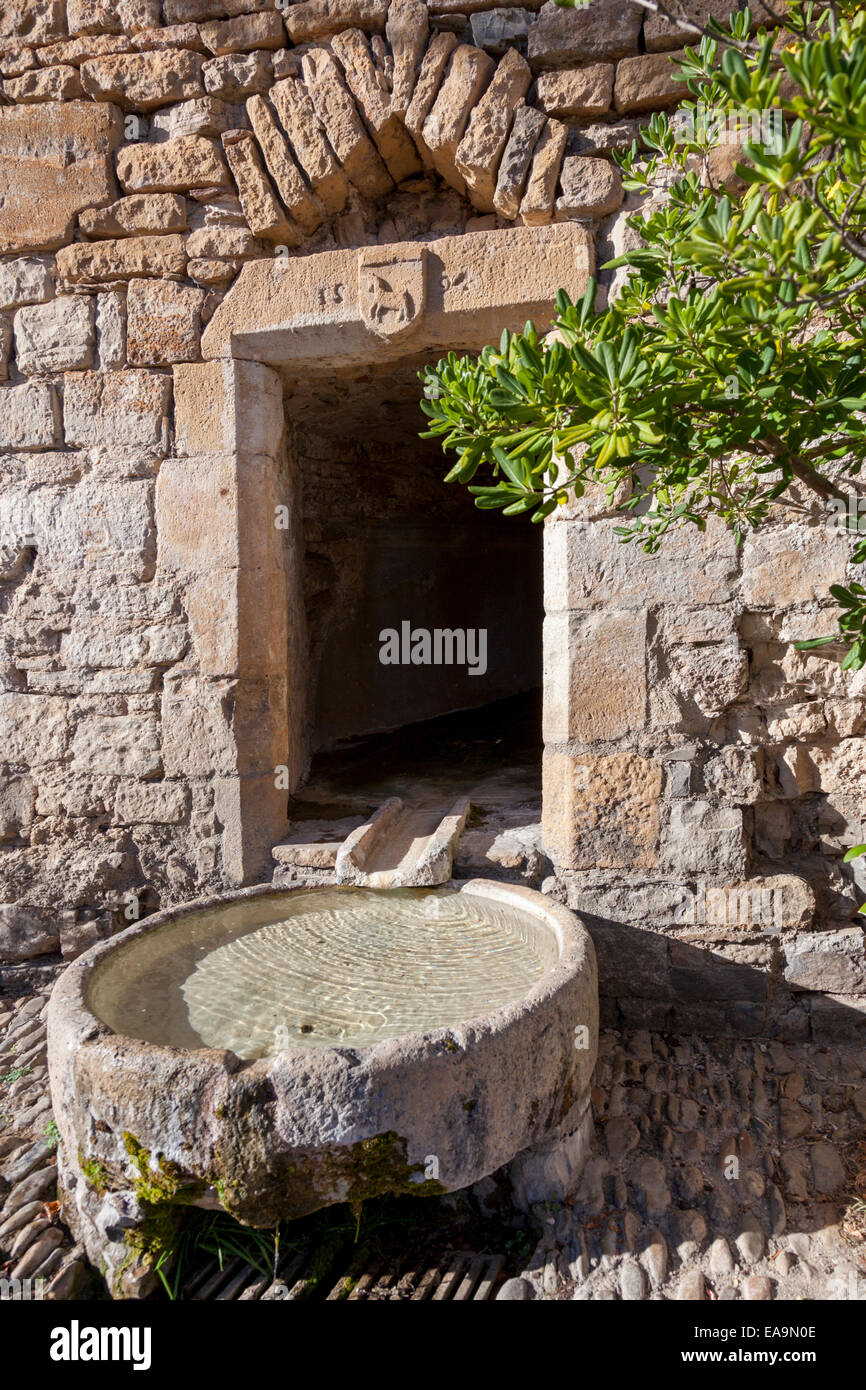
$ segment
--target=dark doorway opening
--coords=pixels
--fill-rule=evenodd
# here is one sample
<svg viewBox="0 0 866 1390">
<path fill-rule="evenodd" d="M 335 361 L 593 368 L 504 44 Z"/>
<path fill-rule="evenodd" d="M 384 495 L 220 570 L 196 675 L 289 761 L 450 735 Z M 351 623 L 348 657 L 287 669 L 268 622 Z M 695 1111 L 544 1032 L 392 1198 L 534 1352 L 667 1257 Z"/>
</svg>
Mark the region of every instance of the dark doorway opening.
<svg viewBox="0 0 866 1390">
<path fill-rule="evenodd" d="M 300 502 L 307 651 L 308 787 L 353 782 L 386 785 L 405 796 L 408 782 L 449 776 L 452 787 L 512 762 L 528 768 L 541 762 L 540 693 L 542 678 L 542 529 L 527 520 L 478 510 L 464 487 L 442 481 L 450 464 L 437 443 L 418 438 L 425 425 L 415 362 L 397 370 L 320 380 L 292 390 L 287 404 L 302 495 Z"/>
</svg>

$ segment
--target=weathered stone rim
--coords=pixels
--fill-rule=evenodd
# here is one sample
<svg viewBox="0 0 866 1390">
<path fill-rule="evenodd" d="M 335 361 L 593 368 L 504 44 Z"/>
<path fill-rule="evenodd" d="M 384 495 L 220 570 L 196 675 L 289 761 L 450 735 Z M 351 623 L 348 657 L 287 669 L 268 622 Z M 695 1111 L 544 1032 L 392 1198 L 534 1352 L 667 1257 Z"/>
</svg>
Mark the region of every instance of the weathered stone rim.
<svg viewBox="0 0 866 1390">
<path fill-rule="evenodd" d="M 532 889 L 485 879 L 475 879 L 441 886 L 477 896 L 496 898 L 528 912 L 552 932 L 558 947 L 558 961 L 521 998 L 483 1014 L 469 1016 L 454 1024 L 414 1031 L 359 1047 L 346 1047 L 293 1045 L 288 1054 L 301 1058 L 319 1058 L 335 1052 L 384 1061 L 390 1049 L 436 1050 L 455 1028 L 482 1025 L 493 1034 L 505 1031 L 517 1015 L 550 1002 L 572 979 L 586 969 L 588 934 L 576 914 Z M 52 1010 L 75 1011 L 85 1031 L 80 1041 L 114 1038 L 154 1056 L 214 1058 L 224 1062 L 230 1057 L 236 1059 L 232 1072 L 257 1068 L 267 1071 L 278 1053 L 253 1060 L 244 1060 L 228 1049 L 186 1048 L 144 1040 L 116 1031 L 95 1013 L 89 1002 L 89 988 L 95 974 L 104 961 L 133 942 L 195 913 L 218 909 L 242 901 L 282 897 L 292 893 L 334 891 L 334 887 L 288 888 L 267 884 L 199 897 L 156 913 L 91 948 L 66 968 L 52 992 Z M 362 888 L 336 885 L 337 891 L 352 893 L 368 891 Z"/>
</svg>

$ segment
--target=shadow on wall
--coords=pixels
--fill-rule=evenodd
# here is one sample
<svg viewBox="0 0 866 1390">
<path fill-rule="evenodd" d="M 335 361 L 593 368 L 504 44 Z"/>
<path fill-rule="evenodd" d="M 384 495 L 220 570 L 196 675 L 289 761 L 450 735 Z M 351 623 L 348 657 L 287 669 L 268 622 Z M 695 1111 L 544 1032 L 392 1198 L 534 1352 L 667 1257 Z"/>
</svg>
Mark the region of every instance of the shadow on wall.
<svg viewBox="0 0 866 1390">
<path fill-rule="evenodd" d="M 866 1048 L 866 985 L 859 993 L 837 994 L 792 989 L 783 977 L 784 959 L 781 936 L 771 938 L 769 970 L 728 959 L 710 944 L 702 947 L 618 921 L 580 912 L 596 946 L 603 1026 L 712 1036 L 725 1034 L 746 1039 L 776 1039 L 791 1043 L 851 1044 Z"/>
</svg>

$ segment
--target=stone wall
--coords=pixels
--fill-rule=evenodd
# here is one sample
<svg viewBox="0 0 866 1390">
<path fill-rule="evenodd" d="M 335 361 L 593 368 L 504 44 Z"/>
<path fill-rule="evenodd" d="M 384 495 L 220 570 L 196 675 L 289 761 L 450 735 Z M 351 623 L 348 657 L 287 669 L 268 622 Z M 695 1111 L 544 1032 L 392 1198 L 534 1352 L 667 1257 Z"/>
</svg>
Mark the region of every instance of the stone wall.
<svg viewBox="0 0 866 1390">
<path fill-rule="evenodd" d="M 842 672 L 833 651 L 797 652 L 793 641 L 835 631 L 835 610 L 826 589 L 848 575 L 849 541 L 804 497 L 798 521 L 780 506 L 770 525 L 738 548 L 725 528 L 679 532 L 655 558 L 620 543 L 601 507 L 565 508 L 545 527 L 545 689 L 559 693 L 546 701 L 544 773 L 545 843 L 557 867 L 556 891 L 572 906 L 592 915 L 609 1020 L 695 1031 L 780 1032 L 788 1037 L 860 1035 L 866 1013 L 866 961 L 856 905 L 863 883 L 856 865 L 842 866 L 841 855 L 860 835 L 866 768 L 866 678 Z"/>
<path fill-rule="evenodd" d="M 341 280 L 304 281 L 354 249 L 404 243 L 451 257 L 433 295 L 452 308 L 437 343 L 465 347 L 464 324 L 486 302 L 480 340 L 499 332 L 503 311 L 486 290 L 479 257 L 495 263 L 503 238 L 537 228 L 515 306 L 557 271 L 556 225 L 586 228 L 603 260 L 626 245 L 628 205 L 610 154 L 679 96 L 669 59 L 690 36 L 626 0 L 595 0 L 590 10 L 456 0 L 312 0 L 284 6 L 243 0 L 9 0 L 0 22 L 0 445 L 3 451 L 0 726 L 0 959 L 12 962 L 72 955 L 141 912 L 261 874 L 267 847 L 246 834 L 252 806 L 285 816 L 272 769 L 286 763 L 293 784 L 303 772 L 309 700 L 303 582 L 291 534 L 277 537 L 260 519 L 282 504 L 297 518 L 303 480 L 290 435 L 307 340 L 319 317 L 345 336 Z M 792 641 L 833 629 L 826 585 L 845 576 L 849 545 L 817 515 L 779 519 L 739 550 L 724 533 L 683 534 L 653 560 L 617 544 L 610 518 L 581 506 L 545 526 L 545 847 L 552 869 L 548 887 L 592 915 L 609 1010 L 642 1023 L 815 1031 L 828 1004 L 858 1027 L 866 1002 L 866 977 L 853 874 L 840 854 L 860 833 L 866 715 L 862 680 L 841 674 L 831 654 L 798 655 Z M 257 350 L 256 326 L 276 314 L 278 270 L 313 307 L 293 331 L 298 365 L 291 381 Z M 239 282 L 252 286 L 245 323 L 223 300 Z M 727 0 L 708 0 L 689 11 L 724 13 Z"/>
</svg>

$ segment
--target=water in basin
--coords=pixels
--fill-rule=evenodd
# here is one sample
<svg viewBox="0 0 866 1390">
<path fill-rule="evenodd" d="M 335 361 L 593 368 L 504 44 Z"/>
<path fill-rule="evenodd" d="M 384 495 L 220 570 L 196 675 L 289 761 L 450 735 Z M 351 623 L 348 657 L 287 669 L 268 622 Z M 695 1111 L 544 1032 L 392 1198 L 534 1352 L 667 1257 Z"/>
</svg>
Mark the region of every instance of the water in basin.
<svg viewBox="0 0 866 1390">
<path fill-rule="evenodd" d="M 119 1034 L 182 1048 L 227 1048 L 249 1061 L 290 1047 L 365 1046 L 385 1038 L 457 1024 L 523 998 L 557 959 L 555 936 L 536 916 L 495 899 L 449 890 L 376 890 L 347 888 L 299 891 L 229 902 L 217 908 L 192 912 L 125 945 L 95 970 L 88 997 L 93 1012 Z"/>
</svg>

